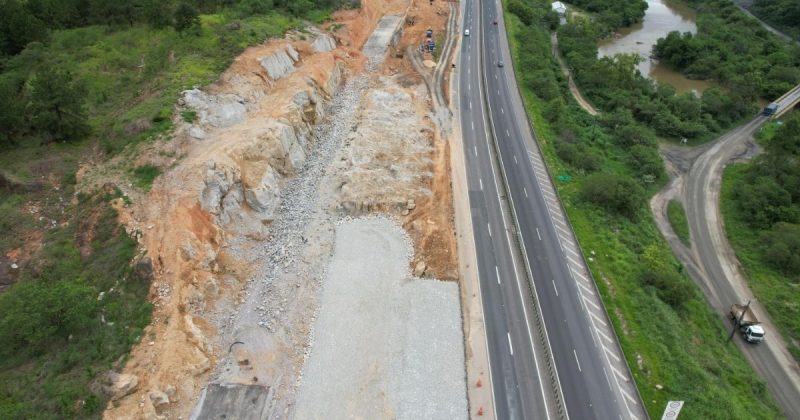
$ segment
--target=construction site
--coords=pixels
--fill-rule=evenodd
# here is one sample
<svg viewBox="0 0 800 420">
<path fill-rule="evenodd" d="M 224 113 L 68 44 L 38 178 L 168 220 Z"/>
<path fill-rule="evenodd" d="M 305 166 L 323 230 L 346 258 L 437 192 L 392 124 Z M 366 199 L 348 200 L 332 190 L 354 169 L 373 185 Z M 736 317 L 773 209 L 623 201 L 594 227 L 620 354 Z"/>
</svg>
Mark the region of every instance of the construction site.
<svg viewBox="0 0 800 420">
<path fill-rule="evenodd" d="M 449 1 L 365 0 L 360 8 L 335 12 L 333 20 L 319 27 L 310 26 L 245 50 L 213 84 L 183 91 L 175 107 L 198 113 L 195 123 L 183 122 L 169 141 L 151 144 L 136 157 L 138 163 L 170 167 L 146 194 L 122 187 L 135 204 L 116 206 L 127 231 L 139 242 L 141 261 L 155 273 L 150 293 L 154 308 L 152 322 L 112 384 L 116 393 L 104 413 L 104 418 L 420 418 L 466 418 L 468 413 L 462 298 L 451 177 L 450 117 L 444 95 L 451 52 L 456 9 Z M 114 162 L 80 171 L 79 186 L 91 189 L 112 171 Z"/>
</svg>

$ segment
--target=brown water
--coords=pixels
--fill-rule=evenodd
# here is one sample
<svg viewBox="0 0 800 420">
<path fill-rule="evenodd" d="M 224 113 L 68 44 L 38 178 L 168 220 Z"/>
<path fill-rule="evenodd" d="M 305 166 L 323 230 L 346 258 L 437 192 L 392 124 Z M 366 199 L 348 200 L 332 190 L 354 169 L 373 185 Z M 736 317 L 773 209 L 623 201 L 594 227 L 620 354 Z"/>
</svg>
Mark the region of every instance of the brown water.
<svg viewBox="0 0 800 420">
<path fill-rule="evenodd" d="M 636 53 L 644 59 L 638 66 L 639 71 L 646 77 L 671 85 L 680 93 L 694 90 L 698 95 L 711 85 L 706 81 L 690 80 L 663 63 L 650 57 L 652 49 L 659 38 L 664 37 L 671 31 L 689 32 L 696 33 L 697 28 L 695 22 L 696 14 L 692 9 L 685 5 L 667 0 L 647 0 L 648 8 L 642 22 L 619 30 L 615 36 L 601 41 L 599 45 L 599 57 L 608 56 L 620 53 Z"/>
</svg>

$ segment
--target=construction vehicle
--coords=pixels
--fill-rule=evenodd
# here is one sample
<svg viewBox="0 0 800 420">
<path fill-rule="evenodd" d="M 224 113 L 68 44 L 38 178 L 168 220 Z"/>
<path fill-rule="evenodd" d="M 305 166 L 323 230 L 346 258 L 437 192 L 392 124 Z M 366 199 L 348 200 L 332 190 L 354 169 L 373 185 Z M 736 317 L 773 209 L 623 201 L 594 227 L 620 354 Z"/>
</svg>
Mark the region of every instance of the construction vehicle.
<svg viewBox="0 0 800 420">
<path fill-rule="evenodd" d="M 730 318 L 739 329 L 744 339 L 751 343 L 757 343 L 764 340 L 765 332 L 759 321 L 753 312 L 749 305 L 745 305 L 733 304 L 730 309 Z"/>
<path fill-rule="evenodd" d="M 426 37 L 428 38 L 432 38 L 433 34 L 433 30 L 429 28 L 429 29 L 426 30 Z"/>
</svg>

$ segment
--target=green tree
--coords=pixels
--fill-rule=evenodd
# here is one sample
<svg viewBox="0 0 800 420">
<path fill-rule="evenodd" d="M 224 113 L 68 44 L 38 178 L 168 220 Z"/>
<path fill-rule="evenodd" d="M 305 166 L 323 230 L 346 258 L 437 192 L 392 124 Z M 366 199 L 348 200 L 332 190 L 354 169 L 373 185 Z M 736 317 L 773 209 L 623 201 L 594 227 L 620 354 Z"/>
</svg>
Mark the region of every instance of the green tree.
<svg viewBox="0 0 800 420">
<path fill-rule="evenodd" d="M 17 80 L 11 77 L 0 77 L 0 98 L 4 98 L 0 102 L 0 148 L 7 146 L 13 142 L 13 134 L 18 130 L 22 116 L 22 111 L 18 105 L 17 107 L 21 83 Z"/>
<path fill-rule="evenodd" d="M 78 335 L 85 331 L 94 323 L 98 308 L 94 289 L 80 280 L 60 280 L 53 282 L 46 282 L 38 280 L 29 280 L 17 284 L 0 297 L 0 339 L 4 344 L 0 349 L 5 355 L 22 350 L 41 351 L 54 337 L 66 340 L 72 335 Z"/>
<path fill-rule="evenodd" d="M 198 10 L 190 4 L 184 2 L 179 5 L 175 11 L 173 25 L 178 32 L 183 32 L 189 30 L 199 30 L 201 24 L 200 22 Z"/>
<path fill-rule="evenodd" d="M 768 231 L 762 233 L 761 239 L 763 248 L 762 252 L 766 261 L 776 269 L 786 274 L 795 276 L 795 278 L 800 278 L 800 236 L 800 225 L 790 223 L 778 222 Z"/>
<path fill-rule="evenodd" d="M 633 219 L 644 201 L 644 189 L 629 178 L 614 174 L 606 173 L 597 173 L 588 176 L 584 181 L 581 192 L 582 198 L 587 201 L 620 215 Z"/>
<path fill-rule="evenodd" d="M 42 41 L 47 35 L 47 29 L 42 21 L 34 16 L 27 10 L 16 0 L 2 0 L 0 3 L 0 53 L 4 54 L 13 55 L 18 53 L 23 50 L 28 43 L 35 41 Z"/>
<path fill-rule="evenodd" d="M 32 126 L 42 135 L 43 141 L 48 142 L 52 140 L 75 141 L 83 138 L 91 132 L 83 105 L 85 100 L 86 92 L 85 86 L 73 78 L 70 72 L 59 69 L 50 68 L 39 71 L 35 74 L 31 83 L 29 110 L 31 117 Z"/>
<path fill-rule="evenodd" d="M 676 271 L 674 267 L 667 264 L 671 260 L 671 256 L 666 254 L 662 248 L 655 244 L 646 246 L 640 257 L 642 269 L 640 277 L 644 284 L 654 287 L 659 298 L 666 303 L 675 308 L 681 307 L 683 303 L 692 298 L 694 292 L 691 285 Z"/>
<path fill-rule="evenodd" d="M 173 16 L 173 6 L 171 1 L 167 0 L 141 0 L 140 14 L 144 22 L 154 28 L 163 28 L 171 25 Z"/>
</svg>

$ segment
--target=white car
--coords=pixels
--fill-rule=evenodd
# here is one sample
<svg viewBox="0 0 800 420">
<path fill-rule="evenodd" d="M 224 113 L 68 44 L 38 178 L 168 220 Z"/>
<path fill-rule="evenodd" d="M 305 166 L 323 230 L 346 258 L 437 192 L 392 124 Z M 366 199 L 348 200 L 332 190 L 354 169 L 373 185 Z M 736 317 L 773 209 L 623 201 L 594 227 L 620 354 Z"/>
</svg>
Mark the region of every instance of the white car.
<svg viewBox="0 0 800 420">
<path fill-rule="evenodd" d="M 464 34 L 465 36 L 469 36 L 470 34 L 470 33 L 469 29 L 465 29 Z"/>
</svg>

